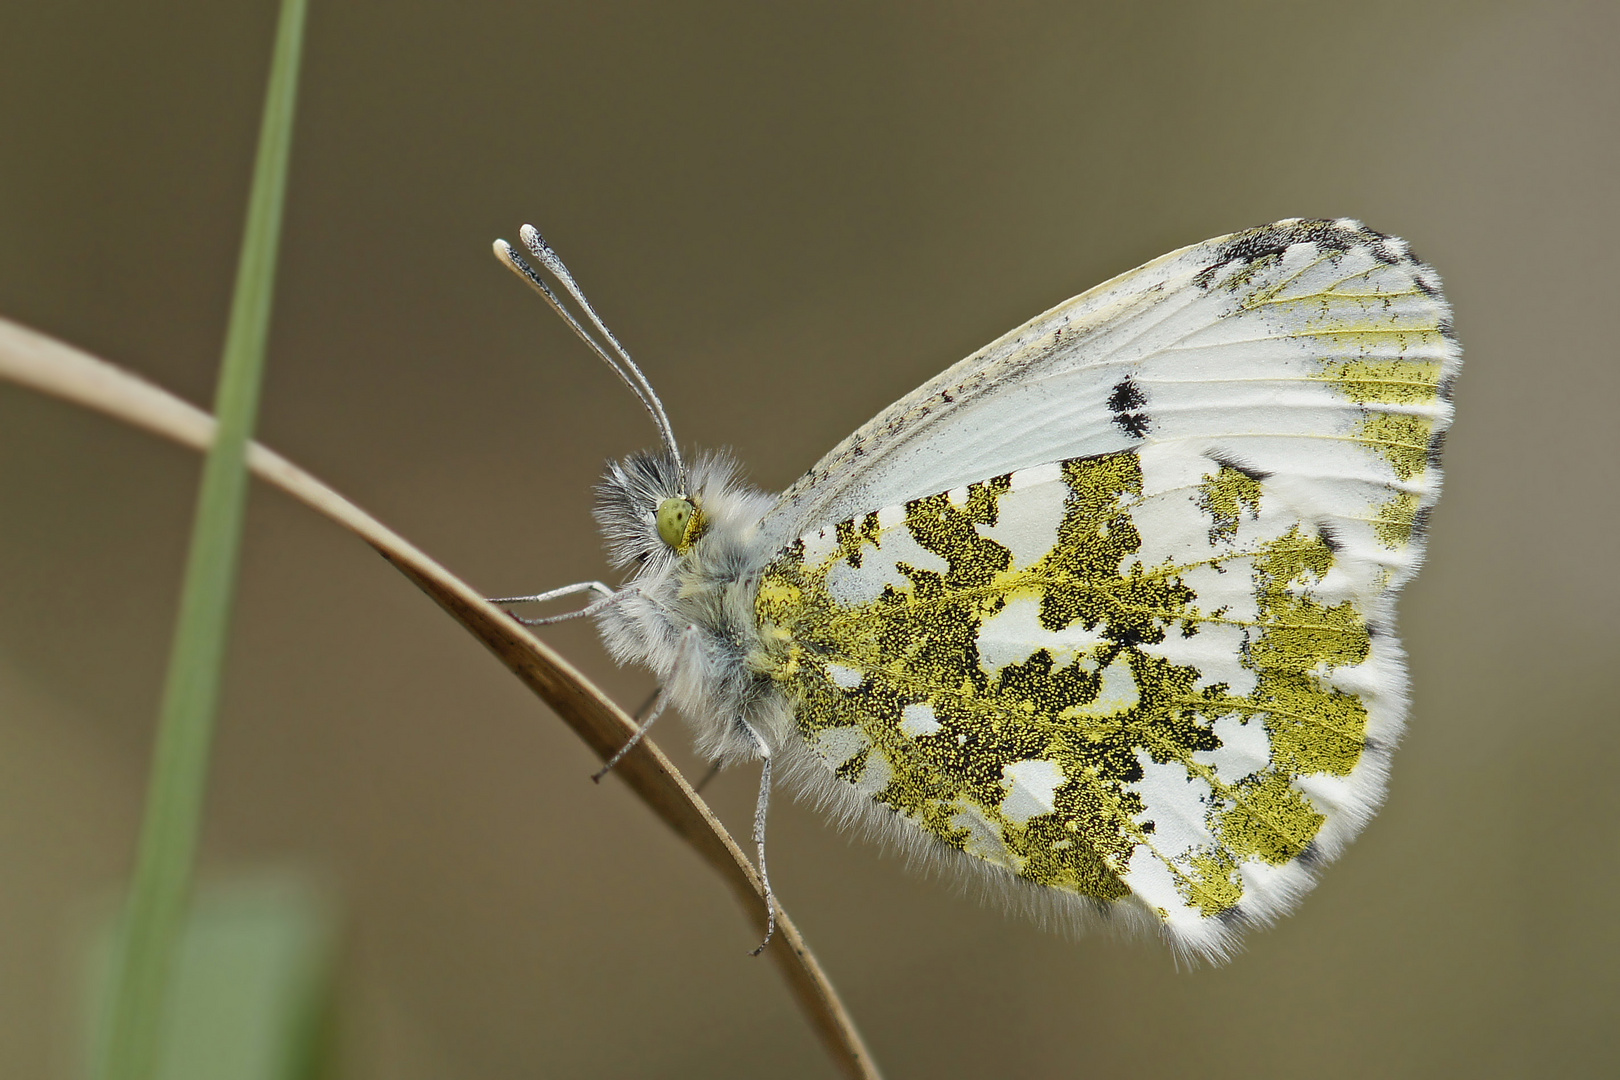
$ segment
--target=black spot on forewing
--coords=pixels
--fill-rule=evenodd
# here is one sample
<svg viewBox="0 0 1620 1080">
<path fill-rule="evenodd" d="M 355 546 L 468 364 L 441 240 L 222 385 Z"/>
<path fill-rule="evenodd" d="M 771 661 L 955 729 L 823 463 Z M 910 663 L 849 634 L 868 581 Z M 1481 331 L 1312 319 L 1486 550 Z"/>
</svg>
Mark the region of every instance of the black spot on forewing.
<svg viewBox="0 0 1620 1080">
<path fill-rule="evenodd" d="M 1140 388 L 1133 380 L 1127 377 L 1114 386 L 1106 406 L 1113 412 L 1113 422 L 1132 438 L 1142 438 L 1150 431 L 1151 422 L 1147 413 L 1142 411 L 1148 402 Z"/>
<path fill-rule="evenodd" d="M 1150 429 L 1150 421 L 1146 414 L 1140 413 L 1115 414 L 1114 421 L 1127 435 L 1133 438 L 1144 438 Z"/>
<path fill-rule="evenodd" d="M 1108 406 L 1113 412 L 1119 412 L 1140 409 L 1147 403 L 1140 389 L 1129 377 L 1114 385 Z"/>
</svg>

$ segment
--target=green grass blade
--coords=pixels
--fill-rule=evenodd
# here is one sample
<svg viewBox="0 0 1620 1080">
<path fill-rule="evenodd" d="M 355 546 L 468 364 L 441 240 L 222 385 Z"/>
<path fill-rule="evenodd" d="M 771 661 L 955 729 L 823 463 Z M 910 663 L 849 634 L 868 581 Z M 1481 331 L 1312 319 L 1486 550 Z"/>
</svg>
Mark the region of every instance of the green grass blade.
<svg viewBox="0 0 1620 1080">
<path fill-rule="evenodd" d="M 247 493 L 246 448 L 252 434 L 262 378 L 281 225 L 306 6 L 305 0 L 282 0 L 245 228 L 216 395 L 217 437 L 205 461 L 161 711 L 131 893 L 107 1029 L 96 1072 L 105 1080 L 149 1080 L 153 1075 L 176 945 L 183 921 L 204 800 L 214 716 L 219 695 Z"/>
<path fill-rule="evenodd" d="M 176 948 L 156 1074 L 162 1080 L 310 1080 L 329 1075 L 333 1060 L 335 969 L 338 952 L 338 914 L 319 878 L 292 867 L 264 866 L 202 877 L 194 888 Z M 109 976 L 122 930 L 122 918 L 99 919 L 81 942 L 77 963 L 83 973 L 86 1033 L 92 1035 L 112 988 Z"/>
</svg>

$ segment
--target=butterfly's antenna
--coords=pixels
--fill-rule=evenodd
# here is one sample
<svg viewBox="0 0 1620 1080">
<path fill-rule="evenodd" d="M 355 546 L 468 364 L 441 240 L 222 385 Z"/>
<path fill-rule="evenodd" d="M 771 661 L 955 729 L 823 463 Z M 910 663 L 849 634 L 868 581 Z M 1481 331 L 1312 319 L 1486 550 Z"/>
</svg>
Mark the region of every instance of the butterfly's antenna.
<svg viewBox="0 0 1620 1080">
<path fill-rule="evenodd" d="M 684 488 L 686 472 L 674 438 L 672 428 L 661 402 L 649 381 L 622 344 L 596 312 L 564 263 L 534 226 L 525 223 L 520 229 L 520 237 L 531 253 L 559 281 L 622 362 L 622 369 L 632 377 L 644 402 L 652 413 L 668 449 L 674 459 Z"/>
<path fill-rule="evenodd" d="M 683 495 L 687 486 L 687 473 L 663 405 L 643 373 L 596 312 L 561 259 L 533 226 L 525 224 L 520 231 L 520 236 L 528 250 L 559 283 L 584 313 L 592 326 L 606 341 L 606 347 L 590 333 L 560 300 L 544 279 L 503 240 L 494 242 L 494 253 L 500 261 L 534 288 L 569 326 L 621 379 L 649 412 L 676 467 Z"/>
</svg>

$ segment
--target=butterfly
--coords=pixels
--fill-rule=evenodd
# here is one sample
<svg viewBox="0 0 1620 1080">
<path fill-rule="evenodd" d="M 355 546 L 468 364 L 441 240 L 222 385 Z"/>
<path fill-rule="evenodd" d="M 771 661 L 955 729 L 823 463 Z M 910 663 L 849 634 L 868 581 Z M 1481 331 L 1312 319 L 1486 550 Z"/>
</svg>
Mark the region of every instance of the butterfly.
<svg viewBox="0 0 1620 1080">
<path fill-rule="evenodd" d="M 764 871 L 764 820 L 775 771 L 835 815 L 1061 926 L 1108 923 L 1158 931 L 1181 957 L 1223 961 L 1246 929 L 1285 914 L 1377 810 L 1406 710 L 1407 674 L 1394 623 L 1394 597 L 1421 561 L 1460 354 L 1438 278 L 1402 241 L 1350 220 L 1288 219 L 1173 251 L 1045 312 L 927 382 L 850 435 L 779 496 L 746 487 L 725 455 L 683 456 L 659 398 L 541 234 L 525 225 L 523 244 L 584 316 L 577 317 L 535 269 L 502 240 L 495 253 L 533 286 L 640 398 L 663 444 L 608 465 L 595 512 L 623 586 L 587 582 L 501 603 L 595 594 L 579 614 L 594 618 L 613 657 L 650 667 L 662 688 L 642 730 L 672 705 L 690 720 L 700 753 L 716 763 L 763 763 L 754 834 Z"/>
</svg>

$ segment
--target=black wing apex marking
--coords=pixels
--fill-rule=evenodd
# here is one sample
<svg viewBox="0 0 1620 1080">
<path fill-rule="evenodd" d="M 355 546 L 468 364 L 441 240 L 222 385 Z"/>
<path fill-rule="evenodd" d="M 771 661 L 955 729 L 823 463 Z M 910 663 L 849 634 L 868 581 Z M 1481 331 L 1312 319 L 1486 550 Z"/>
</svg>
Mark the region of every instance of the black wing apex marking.
<svg viewBox="0 0 1620 1080">
<path fill-rule="evenodd" d="M 1388 265 L 1416 263 L 1403 241 L 1369 228 L 1355 219 L 1296 219 L 1283 220 L 1236 234 L 1219 246 L 1209 264 L 1195 276 L 1194 283 L 1202 288 L 1209 288 L 1222 268 L 1235 262 L 1245 266 L 1280 257 L 1288 248 L 1300 243 L 1314 243 L 1322 250 L 1342 252 L 1363 245 L 1378 260 Z"/>
</svg>

